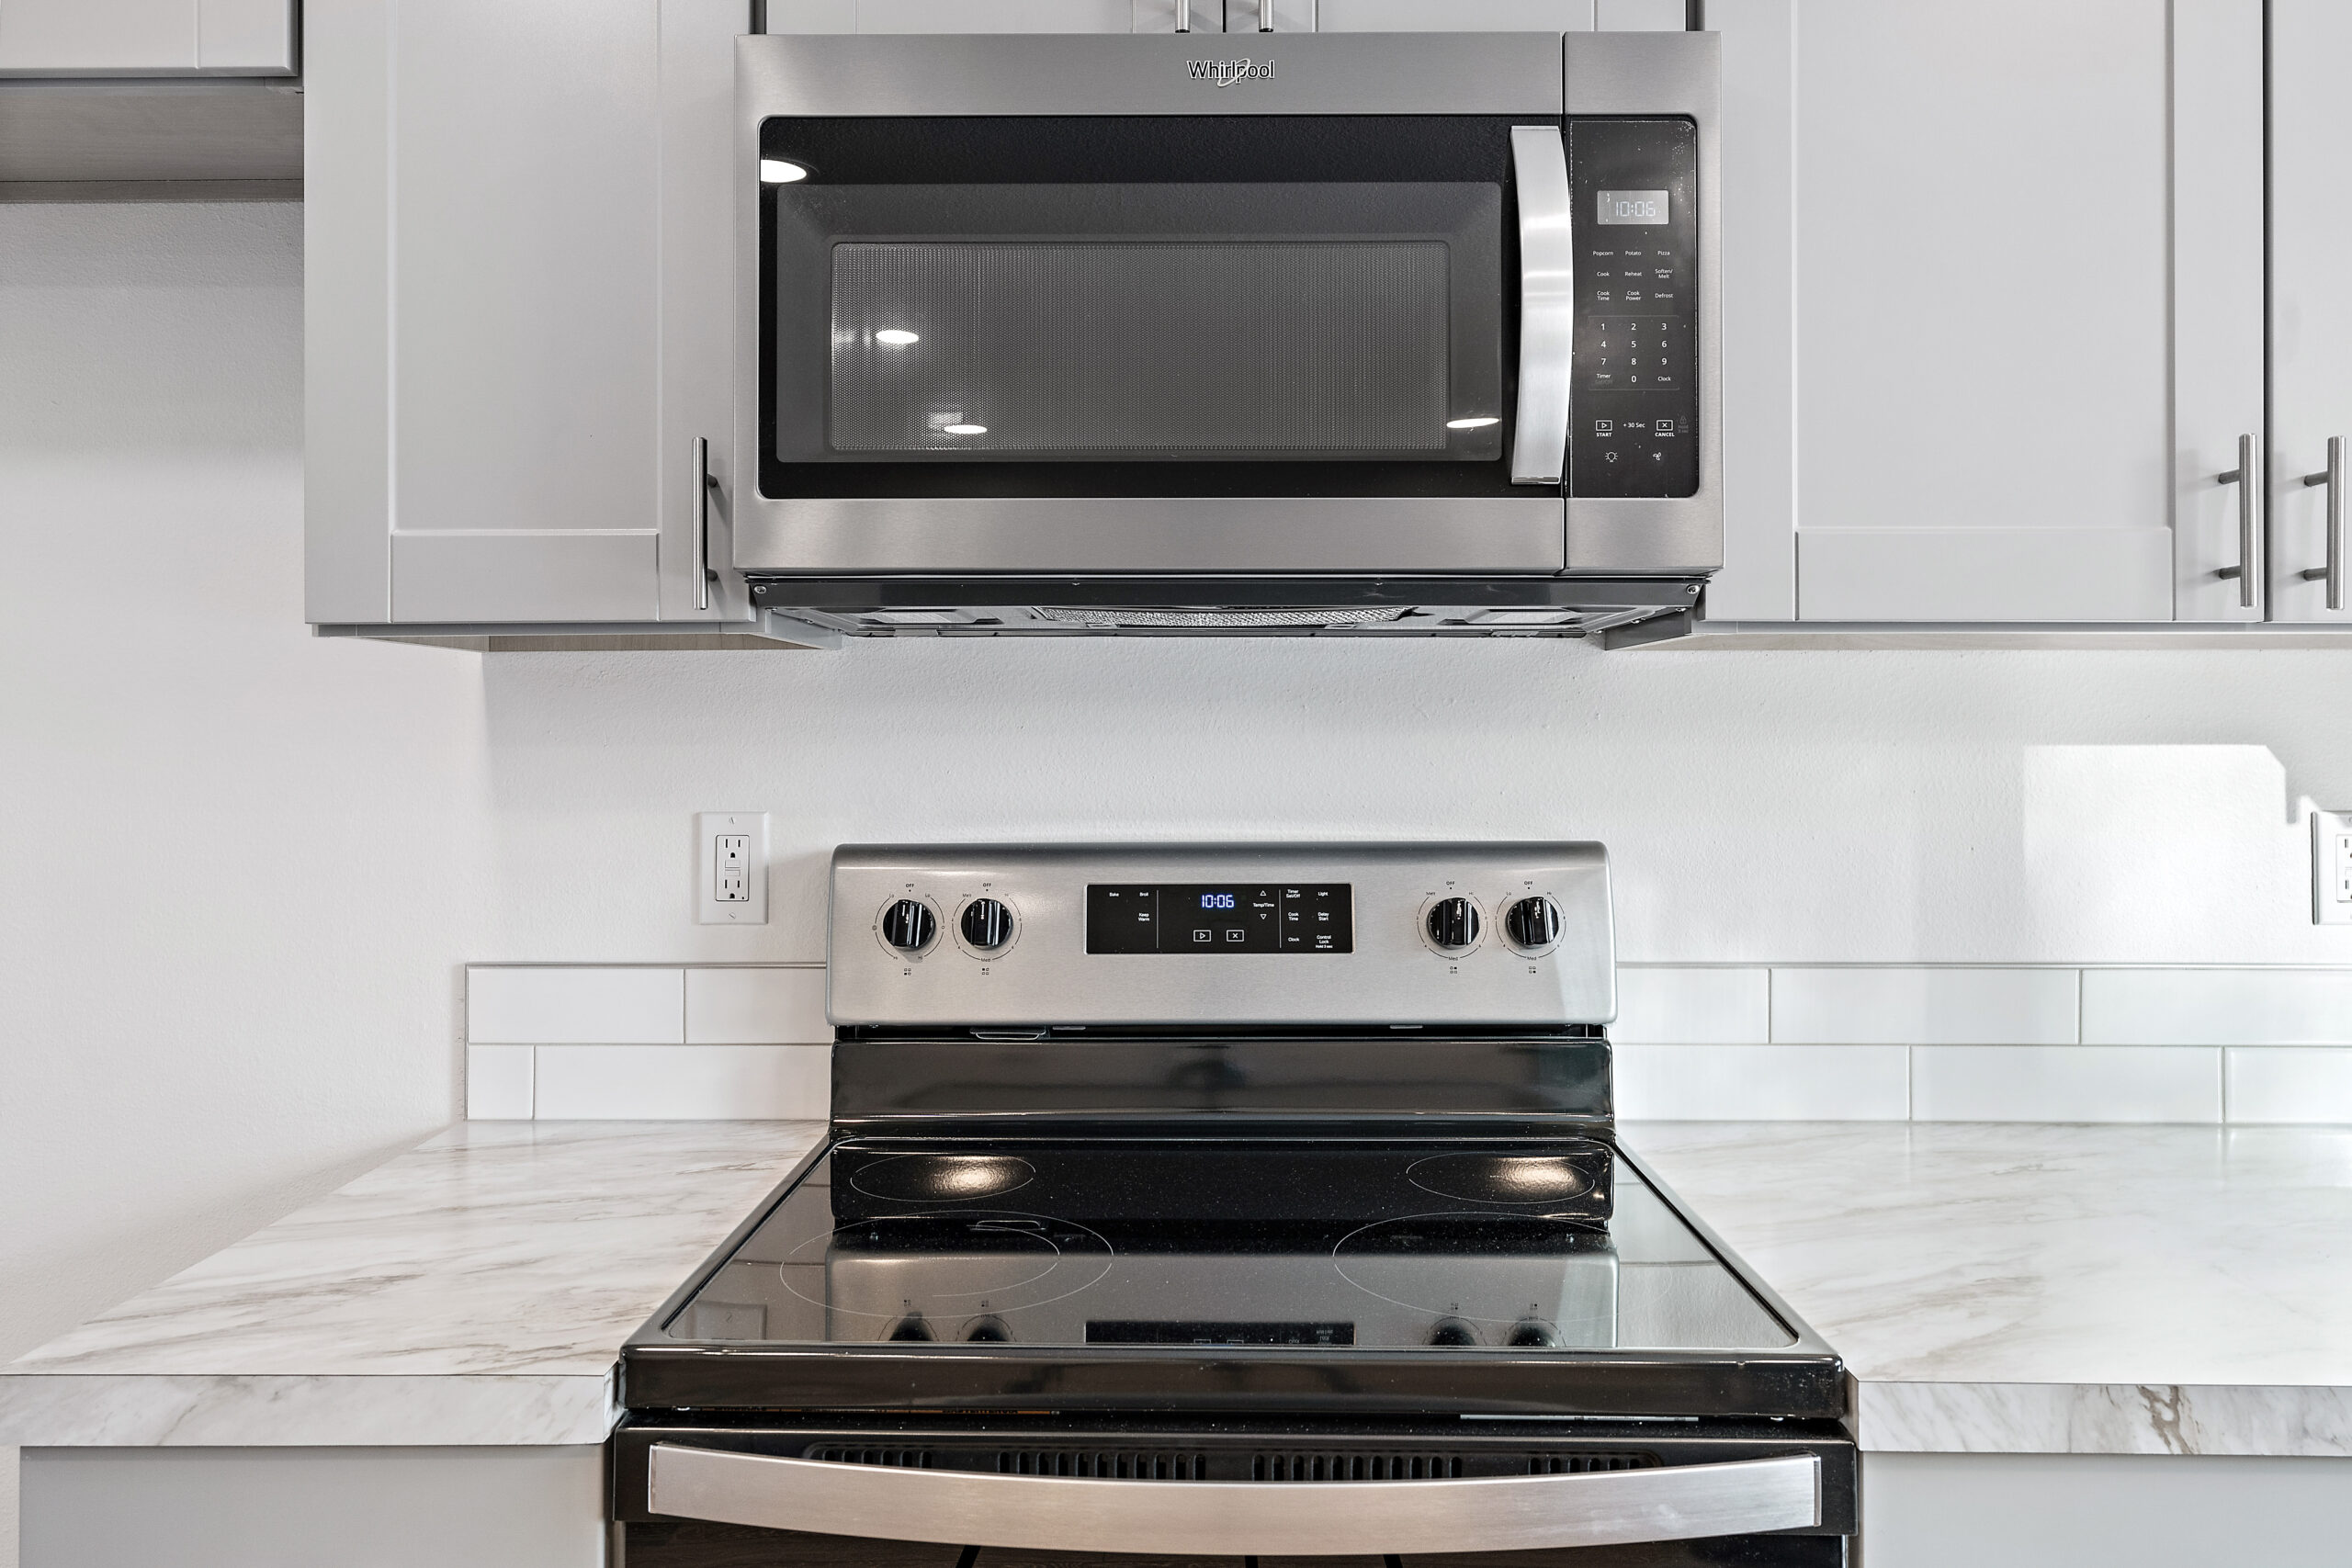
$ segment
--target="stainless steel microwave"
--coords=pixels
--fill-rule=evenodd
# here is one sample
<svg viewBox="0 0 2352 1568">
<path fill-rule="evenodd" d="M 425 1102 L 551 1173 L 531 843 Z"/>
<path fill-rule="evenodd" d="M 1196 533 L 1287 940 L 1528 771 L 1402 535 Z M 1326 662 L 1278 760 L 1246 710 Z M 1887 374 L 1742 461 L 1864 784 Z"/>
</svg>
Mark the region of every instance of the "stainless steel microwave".
<svg viewBox="0 0 2352 1568">
<path fill-rule="evenodd" d="M 857 633 L 1579 634 L 1689 611 L 1722 556 L 1716 37 L 1707 33 L 746 37 L 738 49 L 736 486 L 726 501 L 733 558 L 760 604 Z"/>
</svg>

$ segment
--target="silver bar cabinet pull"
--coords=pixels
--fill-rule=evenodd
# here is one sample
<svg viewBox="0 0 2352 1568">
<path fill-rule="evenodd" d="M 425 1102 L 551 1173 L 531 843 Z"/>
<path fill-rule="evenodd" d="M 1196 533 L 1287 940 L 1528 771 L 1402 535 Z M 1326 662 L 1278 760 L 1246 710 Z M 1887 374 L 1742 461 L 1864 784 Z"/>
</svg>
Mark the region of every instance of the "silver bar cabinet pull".
<svg viewBox="0 0 2352 1568">
<path fill-rule="evenodd" d="M 1349 1555 L 1488 1552 L 1660 1541 L 1816 1527 L 1823 1517 L 1820 1459 L 1804 1451 L 1761 1459 L 1584 1473 L 1445 1480 L 1280 1483 L 1136 1481 L 1013 1475 L 820 1461 L 655 1441 L 648 1450 L 648 1508 L 666 1517 L 898 1540 L 1094 1555 L 1148 1550 L 1177 1556 Z"/>
<path fill-rule="evenodd" d="M 2331 611 L 2343 609 L 2343 500 L 2344 494 L 2343 436 L 2329 436 L 2326 445 L 2326 466 L 2323 471 L 2304 476 L 2301 482 L 2307 487 L 2325 485 L 2325 563 L 2323 567 L 2304 569 L 2300 575 L 2306 580 L 2324 580 L 2326 585 L 2326 607 Z"/>
<path fill-rule="evenodd" d="M 2255 453 L 2255 435 L 2243 434 L 2238 440 L 2238 468 L 2218 476 L 2217 483 L 2239 485 L 2239 560 L 2236 565 L 2217 570 L 2215 576 L 2223 580 L 2235 579 L 2240 584 L 2240 607 L 2251 608 L 2256 604 L 2257 534 L 2257 494 L 2260 488 Z"/>
<path fill-rule="evenodd" d="M 695 582 L 695 607 L 698 610 L 709 609 L 710 587 L 716 576 L 709 564 L 709 495 L 716 483 L 708 470 L 708 439 L 694 437 L 690 468 L 694 492 L 691 512 L 693 544 L 692 565 Z"/>
</svg>

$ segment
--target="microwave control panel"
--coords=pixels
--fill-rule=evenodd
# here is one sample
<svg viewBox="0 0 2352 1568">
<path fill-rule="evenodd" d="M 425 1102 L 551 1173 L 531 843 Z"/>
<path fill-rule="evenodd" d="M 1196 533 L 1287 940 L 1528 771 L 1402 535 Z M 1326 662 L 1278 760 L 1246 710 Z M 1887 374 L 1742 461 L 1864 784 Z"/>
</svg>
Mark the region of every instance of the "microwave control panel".
<svg viewBox="0 0 2352 1568">
<path fill-rule="evenodd" d="M 1576 321 L 1572 376 L 1569 494 L 1579 497 L 1676 498 L 1695 495 L 1700 483 L 1698 352 L 1698 134 L 1688 119 L 1571 119 L 1566 130 L 1575 262 Z"/>
</svg>

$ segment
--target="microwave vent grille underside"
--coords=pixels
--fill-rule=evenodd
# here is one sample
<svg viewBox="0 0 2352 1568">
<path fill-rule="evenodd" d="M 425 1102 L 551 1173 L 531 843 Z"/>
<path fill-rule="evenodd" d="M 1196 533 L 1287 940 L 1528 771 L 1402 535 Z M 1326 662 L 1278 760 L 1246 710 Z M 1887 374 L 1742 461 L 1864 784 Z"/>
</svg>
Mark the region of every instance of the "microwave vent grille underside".
<svg viewBox="0 0 2352 1568">
<path fill-rule="evenodd" d="M 1658 606 L 1435 606 L 1214 608 L 1035 605 L 951 608 L 792 609 L 789 613 L 853 636 L 1185 636 L 1190 635 L 1584 636 L 1651 618 L 1662 613 Z"/>
</svg>

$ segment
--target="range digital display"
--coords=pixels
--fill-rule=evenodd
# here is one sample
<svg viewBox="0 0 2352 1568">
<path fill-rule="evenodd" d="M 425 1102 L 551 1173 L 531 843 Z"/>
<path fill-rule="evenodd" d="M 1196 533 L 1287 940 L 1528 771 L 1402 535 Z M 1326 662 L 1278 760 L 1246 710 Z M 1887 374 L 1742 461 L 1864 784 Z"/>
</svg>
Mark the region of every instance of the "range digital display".
<svg viewBox="0 0 2352 1568">
<path fill-rule="evenodd" d="M 1086 946 L 1088 953 L 1348 953 L 1352 951 L 1351 885 L 1089 885 Z"/>
</svg>

